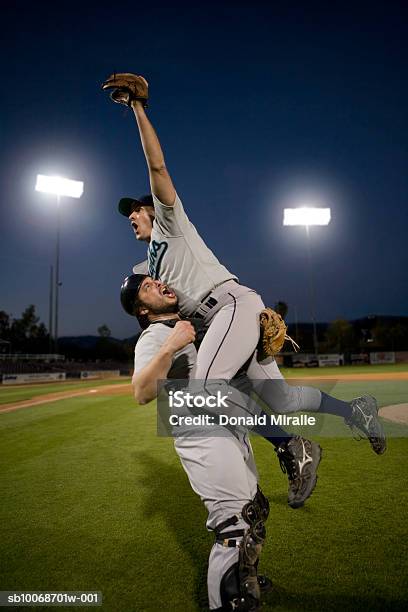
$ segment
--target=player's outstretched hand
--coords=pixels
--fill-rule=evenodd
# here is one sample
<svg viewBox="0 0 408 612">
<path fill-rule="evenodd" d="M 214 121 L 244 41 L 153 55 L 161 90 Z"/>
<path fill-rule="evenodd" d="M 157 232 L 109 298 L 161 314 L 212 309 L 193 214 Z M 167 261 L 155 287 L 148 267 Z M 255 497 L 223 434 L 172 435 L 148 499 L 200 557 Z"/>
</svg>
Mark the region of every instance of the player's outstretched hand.
<svg viewBox="0 0 408 612">
<path fill-rule="evenodd" d="M 148 95 L 148 84 L 144 77 L 130 73 L 115 73 L 107 78 L 102 85 L 102 90 L 113 90 L 110 96 L 114 102 L 120 103 L 131 106 L 132 102 L 139 101 L 143 104 L 144 107 L 147 107 Z"/>
<path fill-rule="evenodd" d="M 188 321 L 178 321 L 172 331 L 168 338 L 166 343 L 171 350 L 175 353 L 194 341 L 195 339 L 195 330 L 192 324 Z"/>
</svg>

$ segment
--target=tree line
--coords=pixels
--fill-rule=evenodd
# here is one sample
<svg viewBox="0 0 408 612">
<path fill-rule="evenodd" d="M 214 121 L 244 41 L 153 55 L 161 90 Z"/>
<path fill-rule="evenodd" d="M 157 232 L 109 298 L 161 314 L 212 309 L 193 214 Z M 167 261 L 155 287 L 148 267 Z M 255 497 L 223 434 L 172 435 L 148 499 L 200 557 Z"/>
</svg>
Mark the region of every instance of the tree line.
<svg viewBox="0 0 408 612">
<path fill-rule="evenodd" d="M 319 353 L 335 353 L 362 352 L 372 350 L 389 350 L 393 351 L 408 350 L 408 316 L 388 322 L 377 316 L 371 326 L 362 327 L 342 319 L 336 319 L 327 325 L 319 324 Z M 16 318 L 4 311 L 0 311 L 0 352 L 5 353 L 53 353 L 53 343 L 47 328 L 37 315 L 35 306 L 31 304 Z M 59 352 L 73 359 L 97 359 L 127 361 L 132 359 L 134 343 L 112 339 L 110 329 L 105 323 L 97 328 L 98 336 L 93 343 L 84 344 L 79 337 L 76 341 L 68 338 L 59 340 Z M 300 345 L 303 352 L 313 351 L 313 340 L 311 324 L 290 324 L 289 332 Z M 273 307 L 284 319 L 288 312 L 287 302 L 279 301 Z"/>
<path fill-rule="evenodd" d="M 0 335 L 1 349 L 3 353 L 48 353 L 49 349 L 50 338 L 49 333 L 45 325 L 40 320 L 36 313 L 34 305 L 29 305 L 23 312 L 20 318 L 14 318 L 9 314 L 4 311 L 0 311 Z"/>
<path fill-rule="evenodd" d="M 11 353 L 46 354 L 55 353 L 55 344 L 47 328 L 37 315 L 35 305 L 30 304 L 22 313 L 20 317 L 14 317 L 3 310 L 0 311 L 0 352 L 4 354 Z M 81 338 L 60 338 L 58 342 L 58 353 L 65 355 L 68 359 L 81 360 L 104 360 L 127 361 L 132 358 L 134 348 L 124 342 L 111 338 L 111 331 L 107 325 L 103 324 L 97 328 L 98 336 L 94 342 L 84 343 Z"/>
</svg>

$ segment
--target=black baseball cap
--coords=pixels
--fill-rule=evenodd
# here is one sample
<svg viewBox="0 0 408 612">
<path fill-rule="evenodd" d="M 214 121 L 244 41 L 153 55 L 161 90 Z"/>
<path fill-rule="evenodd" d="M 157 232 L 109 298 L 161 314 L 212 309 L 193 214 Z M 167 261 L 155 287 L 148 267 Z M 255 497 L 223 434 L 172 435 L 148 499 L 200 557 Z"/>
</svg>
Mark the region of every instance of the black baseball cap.
<svg viewBox="0 0 408 612">
<path fill-rule="evenodd" d="M 118 209 L 120 213 L 126 217 L 129 217 L 135 206 L 139 205 L 142 206 L 150 206 L 154 207 L 153 198 L 151 194 L 147 194 L 141 196 L 137 198 L 133 198 L 127 197 L 121 198 L 118 204 Z"/>
</svg>

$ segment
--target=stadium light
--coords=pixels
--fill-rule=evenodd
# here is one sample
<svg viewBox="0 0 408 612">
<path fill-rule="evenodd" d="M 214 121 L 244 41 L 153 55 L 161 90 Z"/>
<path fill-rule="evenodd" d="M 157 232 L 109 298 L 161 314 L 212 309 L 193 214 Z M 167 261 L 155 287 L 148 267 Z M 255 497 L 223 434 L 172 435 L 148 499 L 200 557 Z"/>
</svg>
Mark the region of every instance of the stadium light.
<svg viewBox="0 0 408 612">
<path fill-rule="evenodd" d="M 35 190 L 41 192 L 54 194 L 58 196 L 65 196 L 75 198 L 80 198 L 83 193 L 84 186 L 84 182 L 63 178 L 64 177 L 42 175 L 38 174 L 35 187 Z"/>
<path fill-rule="evenodd" d="M 60 207 L 61 197 L 81 198 L 84 190 L 84 182 L 78 181 L 58 176 L 51 176 L 38 174 L 36 181 L 35 190 L 44 193 L 50 193 L 57 196 L 57 228 L 56 245 L 55 268 L 55 281 L 53 286 L 53 271 L 51 266 L 50 293 L 50 328 L 49 332 L 51 337 L 53 334 L 54 340 L 55 351 L 57 354 L 58 346 L 59 301 L 59 287 L 61 286 L 59 269 L 60 251 Z M 51 329 L 53 319 L 54 321 L 54 330 Z"/>
<path fill-rule="evenodd" d="M 323 226 L 328 225 L 331 219 L 331 208 L 302 207 L 297 208 L 288 208 L 284 209 L 284 213 L 283 226 L 295 226 L 299 225 L 306 226 L 311 226 L 316 225 Z"/>
<path fill-rule="evenodd" d="M 295 208 L 284 208 L 283 226 L 304 226 L 306 230 L 308 253 L 309 274 L 310 294 L 311 310 L 313 329 L 313 338 L 314 350 L 316 357 L 318 354 L 318 346 L 317 329 L 315 311 L 315 293 L 313 269 L 311 248 L 310 239 L 310 234 L 309 230 L 310 226 L 326 226 L 330 223 L 331 217 L 331 209 L 309 206 L 302 206 Z"/>
</svg>

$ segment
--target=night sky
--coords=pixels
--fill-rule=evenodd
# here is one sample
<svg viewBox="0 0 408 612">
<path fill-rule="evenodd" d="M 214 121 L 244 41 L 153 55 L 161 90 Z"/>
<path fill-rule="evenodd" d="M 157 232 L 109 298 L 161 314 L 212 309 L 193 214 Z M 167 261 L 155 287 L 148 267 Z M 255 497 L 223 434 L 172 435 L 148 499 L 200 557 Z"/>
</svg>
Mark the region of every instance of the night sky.
<svg viewBox="0 0 408 612">
<path fill-rule="evenodd" d="M 191 220 L 224 264 L 240 277 L 241 282 L 255 288 L 270 305 L 281 299 L 289 303 L 289 320 L 310 321 L 305 229 L 282 227 L 283 206 L 295 206 L 305 197 L 332 209 L 331 225 L 311 230 L 318 321 L 329 321 L 337 317 L 356 318 L 370 313 L 408 315 L 407 28 L 406 2 L 357 3 L 301 2 L 98 2 L 96 7 L 85 1 L 80 4 L 12 2 L 2 10 L 1 179 L 1 309 L 18 316 L 32 302 L 47 325 L 49 268 L 54 259 L 56 226 L 55 197 L 34 192 L 36 174 L 58 174 L 86 182 L 81 200 L 65 199 L 62 204 L 60 335 L 96 334 L 96 328 L 105 322 L 117 338 L 133 335 L 138 324 L 121 310 L 118 294 L 121 281 L 135 263 L 144 259 L 146 244 L 136 242 L 126 219 L 117 213 L 117 201 L 123 195 L 139 195 L 148 191 L 148 176 L 132 112 L 111 102 L 99 85 L 111 72 L 129 71 L 146 76 L 150 86 L 150 116 L 163 145 L 168 169 Z"/>
</svg>

